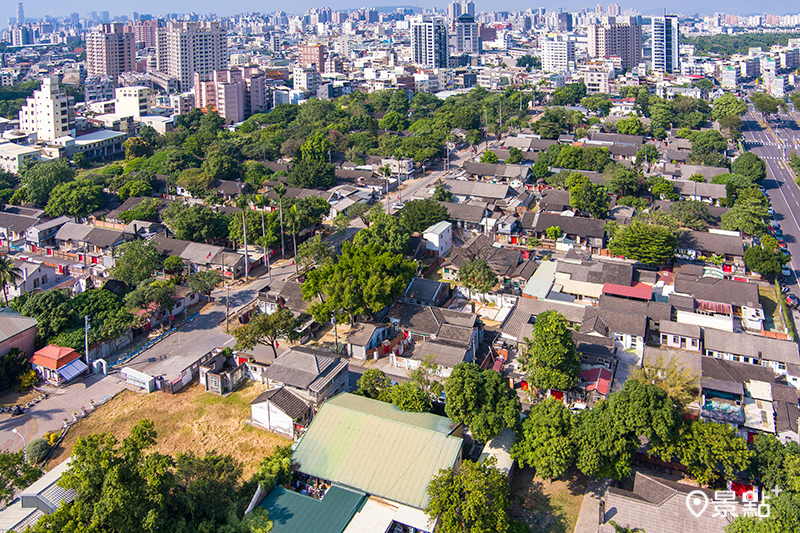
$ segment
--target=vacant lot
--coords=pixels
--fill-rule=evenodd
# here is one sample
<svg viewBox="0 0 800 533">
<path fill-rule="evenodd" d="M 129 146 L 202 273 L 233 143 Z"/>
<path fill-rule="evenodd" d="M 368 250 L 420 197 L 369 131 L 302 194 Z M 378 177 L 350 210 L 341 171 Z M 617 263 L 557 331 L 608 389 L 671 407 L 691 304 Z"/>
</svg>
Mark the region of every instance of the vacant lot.
<svg viewBox="0 0 800 533">
<path fill-rule="evenodd" d="M 139 420 L 146 418 L 153 421 L 158 432 L 157 451 L 173 455 L 183 452 L 193 451 L 200 454 L 213 450 L 234 456 L 243 463 L 246 479 L 255 470 L 260 461 L 278 445 L 290 444 L 289 440 L 269 432 L 251 427 L 245 424 L 250 415 L 249 403 L 266 388 L 249 381 L 235 392 L 225 397 L 205 392 L 199 384 L 193 384 L 174 396 L 160 392 L 147 394 L 124 391 L 72 427 L 63 444 L 54 454 L 49 467 L 56 465 L 68 457 L 77 438 L 96 433 L 110 433 L 122 440 Z"/>
<path fill-rule="evenodd" d="M 536 477 L 534 468 L 523 468 L 516 473 L 511 486 L 512 496 L 511 516 L 529 526 L 532 533 L 573 533 L 585 492 L 588 479 L 573 466 L 562 479 L 550 481 Z"/>
<path fill-rule="evenodd" d="M 783 333 L 785 331 L 783 319 L 778 301 L 777 300 L 774 287 L 758 287 L 759 293 L 759 299 L 764 311 L 766 320 L 765 327 L 768 331 L 775 331 Z"/>
</svg>

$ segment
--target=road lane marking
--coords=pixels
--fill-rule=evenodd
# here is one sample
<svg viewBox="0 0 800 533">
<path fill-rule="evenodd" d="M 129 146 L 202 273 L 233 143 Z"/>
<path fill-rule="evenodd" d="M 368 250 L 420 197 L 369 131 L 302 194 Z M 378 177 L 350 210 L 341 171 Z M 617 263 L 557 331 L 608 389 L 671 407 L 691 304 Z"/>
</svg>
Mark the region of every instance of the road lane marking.
<svg viewBox="0 0 800 533">
<path fill-rule="evenodd" d="M 778 189 L 784 199 L 786 205 L 792 218 L 793 219 L 798 230 L 800 233 L 800 224 L 795 216 L 793 211 L 785 195 L 774 171 L 770 165 L 767 165 L 767 169 L 772 172 L 773 176 L 773 180 L 778 184 Z M 793 265 L 793 256 L 789 263 L 791 266 L 791 270 L 797 284 L 800 284 L 797 274 Z M 800 234 L 799 232 L 794 235 Z"/>
</svg>

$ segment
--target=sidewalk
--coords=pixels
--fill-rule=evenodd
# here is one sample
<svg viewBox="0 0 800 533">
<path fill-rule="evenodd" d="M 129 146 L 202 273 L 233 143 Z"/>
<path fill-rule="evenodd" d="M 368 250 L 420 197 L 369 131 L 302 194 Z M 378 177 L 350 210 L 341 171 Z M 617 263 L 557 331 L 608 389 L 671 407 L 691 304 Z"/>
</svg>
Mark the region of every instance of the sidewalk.
<svg viewBox="0 0 800 533">
<path fill-rule="evenodd" d="M 588 483 L 574 531 L 576 533 L 597 533 L 600 529 L 599 519 L 600 505 L 602 498 L 611 482 L 609 479 L 593 479 Z"/>
</svg>

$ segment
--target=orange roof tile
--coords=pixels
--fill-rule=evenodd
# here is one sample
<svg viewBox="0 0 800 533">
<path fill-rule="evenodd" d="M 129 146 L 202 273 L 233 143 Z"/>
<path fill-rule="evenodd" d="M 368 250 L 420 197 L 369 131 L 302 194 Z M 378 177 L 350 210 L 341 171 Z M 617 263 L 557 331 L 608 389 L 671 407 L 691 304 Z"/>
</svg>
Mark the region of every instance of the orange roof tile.
<svg viewBox="0 0 800 533">
<path fill-rule="evenodd" d="M 58 346 L 51 344 L 35 352 L 30 361 L 34 364 L 48 368 L 53 370 L 57 370 L 77 359 L 82 356 L 77 351 L 71 348 Z"/>
</svg>

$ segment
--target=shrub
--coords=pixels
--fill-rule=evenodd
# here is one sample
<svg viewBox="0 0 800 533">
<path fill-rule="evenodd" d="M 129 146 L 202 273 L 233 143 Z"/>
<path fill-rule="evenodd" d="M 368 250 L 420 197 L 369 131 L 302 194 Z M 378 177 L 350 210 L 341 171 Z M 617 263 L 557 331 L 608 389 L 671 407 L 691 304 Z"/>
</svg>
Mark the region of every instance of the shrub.
<svg viewBox="0 0 800 533">
<path fill-rule="evenodd" d="M 34 440 L 28 444 L 27 449 L 28 457 L 30 464 L 39 464 L 44 461 L 50 449 L 50 444 L 42 438 Z"/>
<path fill-rule="evenodd" d="M 39 380 L 39 375 L 35 370 L 29 369 L 24 372 L 18 377 L 18 381 L 17 390 L 20 392 L 26 392 L 33 388 L 37 384 Z"/>
</svg>

